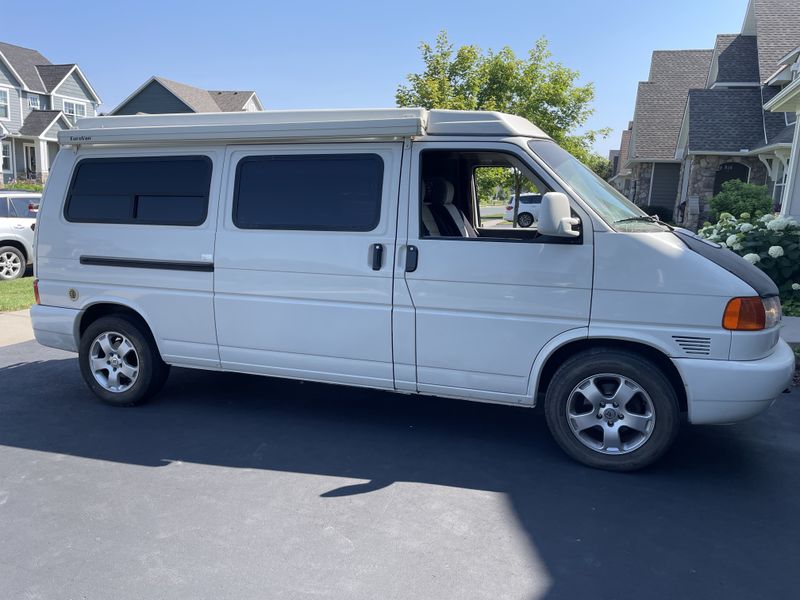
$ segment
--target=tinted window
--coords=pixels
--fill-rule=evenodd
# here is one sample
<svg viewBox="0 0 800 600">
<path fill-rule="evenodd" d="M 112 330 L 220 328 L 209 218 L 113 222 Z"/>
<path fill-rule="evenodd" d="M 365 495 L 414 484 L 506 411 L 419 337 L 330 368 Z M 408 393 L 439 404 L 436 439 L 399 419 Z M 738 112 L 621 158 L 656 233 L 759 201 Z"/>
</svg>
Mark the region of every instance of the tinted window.
<svg viewBox="0 0 800 600">
<path fill-rule="evenodd" d="M 208 157 L 149 157 L 147 158 L 87 159 L 80 162 L 73 177 L 65 212 L 68 221 L 170 225 L 200 225 L 206 220 L 212 165 Z"/>
<path fill-rule="evenodd" d="M 36 218 L 36 212 L 30 209 L 31 207 L 36 208 L 39 203 L 39 198 L 31 198 L 17 197 L 15 198 L 10 198 L 11 206 L 13 212 L 17 217 L 26 218 Z"/>
<path fill-rule="evenodd" d="M 0 197 L 0 218 L 10 217 L 9 212 L 7 199 L 5 198 Z"/>
<path fill-rule="evenodd" d="M 537 195 L 527 196 L 523 195 L 519 197 L 522 204 L 541 204 L 541 196 Z"/>
<path fill-rule="evenodd" d="M 288 229 L 356 231 L 369 231 L 376 227 L 380 218 L 383 172 L 383 160 L 377 155 L 352 155 L 297 156 L 266 156 L 248 157 L 240 161 L 237 167 L 233 220 L 237 227 L 248 229 Z"/>
</svg>

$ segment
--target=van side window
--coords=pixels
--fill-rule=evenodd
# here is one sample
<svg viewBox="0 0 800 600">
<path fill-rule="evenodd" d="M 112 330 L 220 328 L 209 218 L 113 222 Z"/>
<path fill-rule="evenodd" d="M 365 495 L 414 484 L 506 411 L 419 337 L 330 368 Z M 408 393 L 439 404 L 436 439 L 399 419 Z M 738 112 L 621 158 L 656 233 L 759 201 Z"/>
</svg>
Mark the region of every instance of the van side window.
<svg viewBox="0 0 800 600">
<path fill-rule="evenodd" d="M 6 218 L 10 216 L 8 202 L 6 198 L 0 197 L 0 218 Z"/>
<path fill-rule="evenodd" d="M 65 209 L 65 216 L 68 221 L 88 223 L 125 223 L 129 224 L 195 226 L 206 222 L 212 166 L 211 160 L 204 156 L 160 157 L 146 157 L 85 159 L 79 162 L 72 179 Z"/>
<path fill-rule="evenodd" d="M 278 155 L 245 157 L 237 164 L 233 209 L 233 221 L 237 228 L 246 229 L 308 230 L 329 231 L 371 231 L 379 224 L 381 209 L 383 177 L 383 159 L 375 154 L 344 154 L 340 155 Z"/>
<path fill-rule="evenodd" d="M 421 153 L 420 227 L 421 237 L 436 238 L 459 238 L 501 240 L 532 240 L 538 237 L 537 224 L 542 195 L 550 190 L 543 182 L 512 154 L 494 151 L 466 150 L 426 150 Z"/>
</svg>

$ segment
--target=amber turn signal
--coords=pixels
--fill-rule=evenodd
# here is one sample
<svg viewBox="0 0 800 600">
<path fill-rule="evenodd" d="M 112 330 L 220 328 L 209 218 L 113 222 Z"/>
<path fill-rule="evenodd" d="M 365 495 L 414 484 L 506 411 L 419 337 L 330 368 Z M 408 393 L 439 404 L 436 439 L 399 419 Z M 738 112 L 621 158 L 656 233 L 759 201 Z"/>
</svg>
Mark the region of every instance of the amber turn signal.
<svg viewBox="0 0 800 600">
<path fill-rule="evenodd" d="M 737 331 L 757 331 L 765 329 L 766 323 L 766 317 L 764 305 L 760 297 L 741 297 L 731 299 L 728 303 L 724 312 L 723 320 L 722 324 L 725 329 Z"/>
</svg>

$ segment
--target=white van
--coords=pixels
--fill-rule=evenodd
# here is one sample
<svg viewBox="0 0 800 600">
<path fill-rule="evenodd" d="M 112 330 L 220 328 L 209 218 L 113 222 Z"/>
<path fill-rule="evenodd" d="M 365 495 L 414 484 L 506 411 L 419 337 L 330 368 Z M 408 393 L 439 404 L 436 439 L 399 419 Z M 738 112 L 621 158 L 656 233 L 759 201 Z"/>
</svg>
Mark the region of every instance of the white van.
<svg viewBox="0 0 800 600">
<path fill-rule="evenodd" d="M 37 231 L 37 304 L 32 311 L 35 334 L 40 344 L 77 352 L 83 377 L 96 396 L 115 405 L 136 405 L 160 391 L 170 366 L 241 372 L 523 406 L 544 405 L 548 425 L 560 446 L 575 459 L 596 467 L 627 471 L 652 463 L 669 448 L 684 412 L 691 423 L 727 423 L 749 418 L 769 406 L 791 381 L 795 355 L 779 335 L 781 312 L 776 286 L 759 270 L 727 250 L 660 223 L 626 200 L 527 120 L 499 113 L 391 109 L 101 117 L 79 120 L 77 128 L 58 134 L 61 145 L 44 194 Z M 483 224 L 478 206 L 504 182 L 544 196 L 535 226 L 514 229 L 495 218 Z"/>
</svg>

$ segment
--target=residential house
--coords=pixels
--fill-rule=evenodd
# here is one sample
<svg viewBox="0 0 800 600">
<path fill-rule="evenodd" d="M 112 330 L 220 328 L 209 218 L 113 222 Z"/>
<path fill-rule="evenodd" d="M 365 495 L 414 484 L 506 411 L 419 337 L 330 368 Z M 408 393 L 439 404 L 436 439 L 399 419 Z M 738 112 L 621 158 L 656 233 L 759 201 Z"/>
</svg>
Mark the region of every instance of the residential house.
<svg viewBox="0 0 800 600">
<path fill-rule="evenodd" d="M 632 133 L 633 123 L 632 121 L 628 123 L 628 128 L 622 132 L 620 148 L 616 153 L 616 162 L 612 164 L 612 173 L 609 182 L 619 191 L 627 197 L 631 197 L 631 184 L 632 180 L 630 167 L 628 165 L 628 152 L 630 144 L 630 137 Z"/>
<path fill-rule="evenodd" d="M 184 113 L 237 112 L 243 111 L 248 112 L 262 111 L 263 107 L 255 91 L 230 91 L 206 90 L 169 80 L 161 77 L 153 76 L 138 88 L 109 113 L 113 115 Z"/>
<path fill-rule="evenodd" d="M 800 220 L 800 128 L 795 126 L 800 114 L 800 46 L 779 59 L 779 69 L 768 81 L 769 85 L 778 86 L 780 90 L 764 107 L 771 112 L 783 113 L 787 127 L 779 141 L 781 145 L 775 150 L 778 161 L 776 167 L 781 170 L 775 175 L 776 189 L 780 190 L 782 199 L 781 213 Z M 787 147 L 787 131 L 792 131 L 791 145 Z"/>
<path fill-rule="evenodd" d="M 632 181 L 629 197 L 641 205 L 672 208 L 674 218 L 685 226 L 695 227 L 707 217 L 710 200 L 727 180 L 736 179 L 768 186 L 776 205 L 780 205 L 786 194 L 789 157 L 795 128 L 795 116 L 764 109 L 791 80 L 790 52 L 800 44 L 800 3 L 795 0 L 749 0 L 742 30 L 738 33 L 718 35 L 713 50 L 655 53 L 649 83 L 640 84 L 633 126 L 628 147 Z M 679 96 L 683 98 L 683 108 L 677 109 Z M 679 83 L 669 90 L 669 81 Z M 704 60 L 707 66 L 702 77 Z"/>
<path fill-rule="evenodd" d="M 14 179 L 34 179 L 45 180 L 58 149 L 57 138 L 58 131 L 70 128 L 77 118 L 95 115 L 100 99 L 77 64 L 53 64 L 38 51 L 0 42 L 0 145 L 2 149 L 2 183 Z"/>
<path fill-rule="evenodd" d="M 676 158 L 676 147 L 686 104 L 690 89 L 704 86 L 707 79 L 712 57 L 712 50 L 678 50 L 674 51 L 657 51 L 653 53 L 648 82 L 639 82 L 634 117 L 629 140 L 627 165 L 631 172 L 629 198 L 642 207 L 653 212 L 672 213 L 678 192 L 681 173 L 681 161 Z"/>
</svg>

